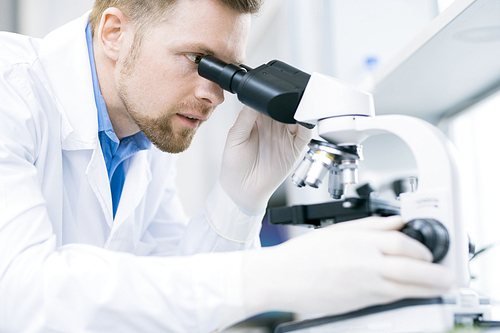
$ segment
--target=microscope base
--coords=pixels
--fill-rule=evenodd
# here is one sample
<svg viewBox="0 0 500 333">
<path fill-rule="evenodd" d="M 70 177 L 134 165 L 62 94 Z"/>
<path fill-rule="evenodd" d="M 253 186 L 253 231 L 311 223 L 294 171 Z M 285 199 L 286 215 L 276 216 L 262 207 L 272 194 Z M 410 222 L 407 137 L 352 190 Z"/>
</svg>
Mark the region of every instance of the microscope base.
<svg viewBox="0 0 500 333">
<path fill-rule="evenodd" d="M 469 289 L 463 289 L 459 291 L 442 297 L 427 299 L 408 299 L 389 304 L 376 306 L 340 315 L 319 318 L 280 325 L 276 328 L 275 333 L 295 332 L 299 333 L 334 333 L 338 332 L 347 333 L 373 332 L 394 333 L 426 332 L 441 333 L 447 332 L 459 325 L 472 327 L 479 320 L 490 320 L 491 310 L 488 298 L 480 297 L 473 291 Z"/>
</svg>

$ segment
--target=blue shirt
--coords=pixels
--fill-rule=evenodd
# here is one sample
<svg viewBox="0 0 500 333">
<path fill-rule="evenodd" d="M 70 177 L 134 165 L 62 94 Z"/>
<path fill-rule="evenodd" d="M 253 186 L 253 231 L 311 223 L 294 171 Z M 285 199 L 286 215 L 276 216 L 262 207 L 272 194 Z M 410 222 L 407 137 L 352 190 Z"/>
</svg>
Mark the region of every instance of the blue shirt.
<svg viewBox="0 0 500 333">
<path fill-rule="evenodd" d="M 151 143 L 141 131 L 131 136 L 119 140 L 114 131 L 107 112 L 105 102 L 100 91 L 95 65 L 90 24 L 88 24 L 86 30 L 86 35 L 92 75 L 95 103 L 97 108 L 98 118 L 98 135 L 106 166 L 111 190 L 113 209 L 113 217 L 115 217 L 116 212 L 123 188 L 125 178 L 124 161 L 139 151 L 151 148 Z"/>
</svg>

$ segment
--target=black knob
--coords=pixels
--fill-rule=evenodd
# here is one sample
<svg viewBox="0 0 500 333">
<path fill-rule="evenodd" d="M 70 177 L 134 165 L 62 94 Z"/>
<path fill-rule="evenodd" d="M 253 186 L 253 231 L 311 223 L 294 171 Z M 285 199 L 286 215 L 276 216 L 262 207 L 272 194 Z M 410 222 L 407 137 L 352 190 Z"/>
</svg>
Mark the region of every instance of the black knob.
<svg viewBox="0 0 500 333">
<path fill-rule="evenodd" d="M 433 262 L 439 262 L 446 254 L 448 250 L 450 241 L 449 234 L 445 226 L 435 219 L 416 219 L 406 223 L 406 224 L 401 231 L 402 232 L 424 244 L 433 254 Z"/>
</svg>

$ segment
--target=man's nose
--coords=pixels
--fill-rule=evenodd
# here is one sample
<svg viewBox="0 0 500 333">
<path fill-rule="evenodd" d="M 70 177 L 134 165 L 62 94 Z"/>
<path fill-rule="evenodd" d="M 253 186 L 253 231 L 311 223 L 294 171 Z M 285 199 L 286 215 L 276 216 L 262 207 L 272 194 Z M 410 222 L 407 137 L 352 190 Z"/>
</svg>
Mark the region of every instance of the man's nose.
<svg viewBox="0 0 500 333">
<path fill-rule="evenodd" d="M 201 101 L 208 106 L 212 106 L 215 107 L 221 104 L 224 100 L 224 93 L 222 88 L 217 84 L 206 79 L 200 77 L 200 82 L 196 88 L 195 95 L 196 98 Z"/>
</svg>

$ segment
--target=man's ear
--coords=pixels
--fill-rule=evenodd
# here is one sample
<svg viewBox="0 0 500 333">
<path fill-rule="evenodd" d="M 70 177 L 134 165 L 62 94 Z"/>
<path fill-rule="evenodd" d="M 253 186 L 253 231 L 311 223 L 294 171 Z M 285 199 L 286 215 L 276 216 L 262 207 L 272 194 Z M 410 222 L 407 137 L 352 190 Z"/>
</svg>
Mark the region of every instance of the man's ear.
<svg viewBox="0 0 500 333">
<path fill-rule="evenodd" d="M 103 13 L 97 34 L 97 38 L 102 47 L 103 52 L 105 53 L 107 57 L 116 62 L 119 58 L 120 54 L 123 50 L 121 50 L 124 46 L 125 35 L 129 30 L 128 19 L 120 9 L 112 7 L 106 9 Z"/>
</svg>

